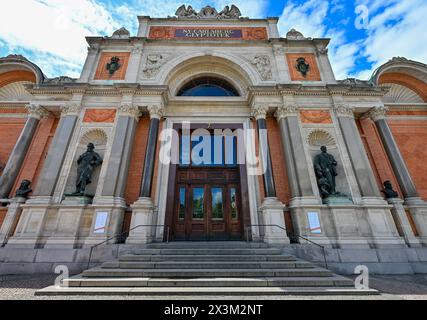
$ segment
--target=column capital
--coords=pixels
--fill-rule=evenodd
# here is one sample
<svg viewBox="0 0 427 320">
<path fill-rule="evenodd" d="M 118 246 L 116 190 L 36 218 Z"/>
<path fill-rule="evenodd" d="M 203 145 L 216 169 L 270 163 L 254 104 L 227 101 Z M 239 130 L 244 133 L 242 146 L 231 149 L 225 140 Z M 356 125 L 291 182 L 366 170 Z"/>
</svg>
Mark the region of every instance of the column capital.
<svg viewBox="0 0 427 320">
<path fill-rule="evenodd" d="M 29 104 L 24 107 L 27 109 L 28 113 L 28 117 L 35 118 L 39 120 L 49 115 L 49 112 L 38 104 Z"/>
<path fill-rule="evenodd" d="M 386 115 L 389 108 L 384 106 L 378 106 L 371 108 L 364 116 L 364 117 L 369 118 L 376 122 L 376 121 L 386 119 Z"/>
<path fill-rule="evenodd" d="M 147 109 L 150 115 L 150 118 L 153 119 L 162 119 L 164 116 L 164 108 L 162 105 L 158 105 L 151 105 L 147 106 Z"/>
<path fill-rule="evenodd" d="M 133 117 L 138 121 L 139 118 L 141 114 L 139 107 L 130 103 L 124 103 L 120 105 L 118 109 L 120 117 L 121 116 L 128 116 Z"/>
<path fill-rule="evenodd" d="M 257 105 L 252 107 L 251 116 L 255 118 L 257 120 L 262 119 L 266 119 L 267 113 L 269 109 L 270 108 L 266 105 Z"/>
<path fill-rule="evenodd" d="M 285 105 L 278 107 L 275 113 L 275 117 L 277 118 L 277 121 L 279 121 L 283 118 L 285 118 L 291 116 L 297 116 L 298 111 L 298 107 L 294 105 Z"/>
<path fill-rule="evenodd" d="M 338 117 L 343 117 L 354 118 L 354 107 L 348 106 L 350 105 L 340 104 L 336 104 L 338 105 L 334 105 L 333 109 Z"/>
<path fill-rule="evenodd" d="M 79 115 L 80 112 L 82 108 L 81 104 L 75 103 L 67 103 L 61 107 L 61 117 L 67 116 L 70 115 L 75 115 L 75 116 Z"/>
</svg>

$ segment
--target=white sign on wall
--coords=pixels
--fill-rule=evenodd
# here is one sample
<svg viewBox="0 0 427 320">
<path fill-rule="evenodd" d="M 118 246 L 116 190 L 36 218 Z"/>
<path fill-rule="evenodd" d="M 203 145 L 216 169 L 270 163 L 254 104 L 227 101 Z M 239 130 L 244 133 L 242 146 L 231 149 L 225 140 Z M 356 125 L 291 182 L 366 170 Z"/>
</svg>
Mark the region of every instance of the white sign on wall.
<svg viewBox="0 0 427 320">
<path fill-rule="evenodd" d="M 107 225 L 108 213 L 109 212 L 97 212 L 96 215 L 94 229 L 94 233 L 97 234 L 104 234 L 106 230 Z"/>
<path fill-rule="evenodd" d="M 307 212 L 308 220 L 309 224 L 310 232 L 314 234 L 318 234 L 322 233 L 319 217 L 319 213 L 317 212 Z"/>
</svg>

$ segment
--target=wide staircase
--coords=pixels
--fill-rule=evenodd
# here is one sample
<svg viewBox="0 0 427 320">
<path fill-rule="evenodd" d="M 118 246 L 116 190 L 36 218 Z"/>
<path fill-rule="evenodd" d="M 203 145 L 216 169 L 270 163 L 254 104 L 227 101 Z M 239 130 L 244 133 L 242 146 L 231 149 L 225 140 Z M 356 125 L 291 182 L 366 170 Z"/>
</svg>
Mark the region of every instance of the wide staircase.
<svg viewBox="0 0 427 320">
<path fill-rule="evenodd" d="M 173 242 L 149 244 L 126 255 L 121 256 L 118 260 L 104 263 L 100 266 L 85 271 L 81 274 L 62 281 L 61 286 L 53 286 L 37 291 L 36 295 L 162 295 L 166 296 L 189 295 L 199 296 L 204 295 L 257 295 L 350 295 L 377 294 L 377 290 L 356 290 L 353 281 L 309 262 L 300 260 L 291 255 L 281 253 L 281 249 L 270 247 L 264 243 L 228 242 Z"/>
</svg>

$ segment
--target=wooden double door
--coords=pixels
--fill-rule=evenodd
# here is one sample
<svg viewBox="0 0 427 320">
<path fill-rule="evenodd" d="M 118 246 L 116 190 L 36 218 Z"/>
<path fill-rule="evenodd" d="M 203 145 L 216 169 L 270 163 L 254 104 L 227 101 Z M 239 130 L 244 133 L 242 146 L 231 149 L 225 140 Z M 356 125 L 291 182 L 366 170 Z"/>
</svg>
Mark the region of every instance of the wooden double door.
<svg viewBox="0 0 427 320">
<path fill-rule="evenodd" d="M 173 224 L 173 238 L 176 240 L 226 240 L 241 239 L 242 235 L 242 221 L 240 179 L 238 167 L 204 168 L 191 167 L 193 168 L 178 167 L 176 179 Z"/>
</svg>

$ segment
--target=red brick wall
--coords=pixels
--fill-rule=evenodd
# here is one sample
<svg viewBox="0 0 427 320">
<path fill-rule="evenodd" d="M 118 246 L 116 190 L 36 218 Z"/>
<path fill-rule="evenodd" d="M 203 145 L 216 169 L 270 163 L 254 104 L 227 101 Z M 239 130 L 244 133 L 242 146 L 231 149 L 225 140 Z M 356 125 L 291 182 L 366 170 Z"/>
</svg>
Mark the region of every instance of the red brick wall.
<svg viewBox="0 0 427 320">
<path fill-rule="evenodd" d="M 390 180 L 393 185 L 394 189 L 399 192 L 400 196 L 403 197 L 401 191 L 389 160 L 382 143 L 381 139 L 377 130 L 374 122 L 370 119 L 361 119 L 356 121 L 357 125 L 369 159 L 379 187 L 382 189 L 383 187 L 382 185 L 385 180 Z"/>
<path fill-rule="evenodd" d="M 4 165 L 6 164 L 11 152 L 12 151 L 26 121 L 26 118 L 0 118 L 0 162 Z"/>
<path fill-rule="evenodd" d="M 5 218 L 7 212 L 7 208 L 5 207 L 1 207 L 0 210 L 0 227 L 1 227 Z"/>
<path fill-rule="evenodd" d="M 129 170 L 127 184 L 125 192 L 125 198 L 127 203 L 131 204 L 138 199 L 142 180 L 144 160 L 148 136 L 150 121 L 149 117 L 144 117 L 139 120 L 137 125 L 131 159 L 131 162 Z"/>
<path fill-rule="evenodd" d="M 427 200 L 427 168 L 426 164 L 427 154 L 427 120 L 389 120 L 388 122 L 397 144 L 407 165 L 413 180 L 420 195 L 425 200 Z"/>
<path fill-rule="evenodd" d="M 13 195 L 23 179 L 27 179 L 31 181 L 33 191 L 37 183 L 37 180 L 48 151 L 48 148 L 55 132 L 58 121 L 58 119 L 52 117 L 41 119 L 37 128 L 32 141 L 30 145 L 22 167 L 11 193 L 11 197 Z"/>
</svg>

